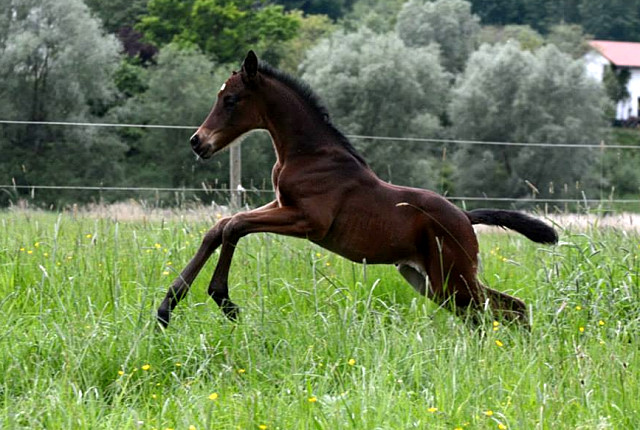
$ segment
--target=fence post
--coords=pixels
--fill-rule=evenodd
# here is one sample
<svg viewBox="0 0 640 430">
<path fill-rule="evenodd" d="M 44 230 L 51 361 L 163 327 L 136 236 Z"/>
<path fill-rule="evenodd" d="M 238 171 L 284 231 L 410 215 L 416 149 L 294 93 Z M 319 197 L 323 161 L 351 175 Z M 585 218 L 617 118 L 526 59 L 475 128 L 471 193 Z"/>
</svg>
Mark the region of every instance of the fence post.
<svg viewBox="0 0 640 430">
<path fill-rule="evenodd" d="M 236 211 L 242 206 L 241 181 L 241 144 L 238 144 L 230 147 L 230 206 L 232 211 Z"/>
</svg>

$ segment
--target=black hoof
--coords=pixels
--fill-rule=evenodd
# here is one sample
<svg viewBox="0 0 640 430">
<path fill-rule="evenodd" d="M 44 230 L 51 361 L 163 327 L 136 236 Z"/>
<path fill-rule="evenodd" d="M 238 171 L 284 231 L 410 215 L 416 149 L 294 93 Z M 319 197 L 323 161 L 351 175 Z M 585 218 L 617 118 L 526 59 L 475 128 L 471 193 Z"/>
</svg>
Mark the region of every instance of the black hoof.
<svg viewBox="0 0 640 430">
<path fill-rule="evenodd" d="M 224 300 L 220 306 L 223 312 L 228 319 L 234 322 L 238 320 L 240 309 L 238 306 L 229 300 Z"/>
<path fill-rule="evenodd" d="M 170 313 L 168 310 L 162 309 L 158 309 L 157 314 L 157 321 L 160 326 L 162 329 L 166 329 L 168 327 L 170 319 Z"/>
</svg>

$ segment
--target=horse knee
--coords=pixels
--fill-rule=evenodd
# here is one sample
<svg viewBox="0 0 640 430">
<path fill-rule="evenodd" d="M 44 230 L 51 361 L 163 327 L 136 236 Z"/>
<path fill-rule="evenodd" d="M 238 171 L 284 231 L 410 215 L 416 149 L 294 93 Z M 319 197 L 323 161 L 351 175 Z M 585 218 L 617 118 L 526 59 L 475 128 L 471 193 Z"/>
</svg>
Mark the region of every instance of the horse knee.
<svg viewBox="0 0 640 430">
<path fill-rule="evenodd" d="M 221 243 L 224 229 L 227 224 L 231 219 L 231 217 L 227 217 L 222 219 L 216 223 L 214 227 L 210 228 L 205 234 L 202 240 L 202 246 L 208 249 L 213 248 L 217 248 Z"/>
</svg>

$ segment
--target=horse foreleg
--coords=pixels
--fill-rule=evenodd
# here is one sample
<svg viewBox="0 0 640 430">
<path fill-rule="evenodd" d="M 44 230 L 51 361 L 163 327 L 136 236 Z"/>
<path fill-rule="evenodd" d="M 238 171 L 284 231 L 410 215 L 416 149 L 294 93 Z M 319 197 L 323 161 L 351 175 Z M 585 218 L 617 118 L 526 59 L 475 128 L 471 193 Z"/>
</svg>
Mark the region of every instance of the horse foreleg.
<svg viewBox="0 0 640 430">
<path fill-rule="evenodd" d="M 157 312 L 157 317 L 160 324 L 164 327 L 168 326 L 170 319 L 170 314 L 181 299 L 185 297 L 192 283 L 208 259 L 212 254 L 222 243 L 224 230 L 227 224 L 233 218 L 229 217 L 221 220 L 205 234 L 202 243 L 194 256 L 180 274 L 179 277 L 174 280 Z M 246 213 L 252 213 L 270 209 L 278 206 L 275 200 L 263 206 Z"/>
<path fill-rule="evenodd" d="M 264 232 L 300 237 L 310 237 L 315 230 L 309 221 L 300 210 L 293 208 L 276 207 L 263 210 L 240 213 L 232 217 L 224 227 L 220 257 L 209 286 L 208 293 L 229 319 L 236 320 L 240 309 L 230 300 L 228 292 L 228 281 L 229 271 L 236 245 L 240 238 L 251 233 Z"/>
<path fill-rule="evenodd" d="M 225 227 L 230 218 L 226 218 L 221 220 L 212 228 L 206 233 L 199 248 L 194 256 L 180 274 L 173 282 L 168 291 L 163 301 L 157 311 L 157 317 L 158 321 L 163 327 L 167 327 L 169 323 L 171 313 L 180 300 L 185 297 L 192 283 L 206 262 L 212 254 L 222 242 L 222 234 Z"/>
</svg>

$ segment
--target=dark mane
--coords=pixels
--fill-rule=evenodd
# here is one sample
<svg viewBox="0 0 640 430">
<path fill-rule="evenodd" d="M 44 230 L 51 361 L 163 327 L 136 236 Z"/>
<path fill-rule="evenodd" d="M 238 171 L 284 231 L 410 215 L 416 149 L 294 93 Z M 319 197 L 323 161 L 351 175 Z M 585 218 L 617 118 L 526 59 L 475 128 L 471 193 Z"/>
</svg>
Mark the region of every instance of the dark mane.
<svg viewBox="0 0 640 430">
<path fill-rule="evenodd" d="M 330 117 L 327 109 L 318 96 L 307 83 L 287 73 L 277 69 L 265 62 L 261 61 L 258 68 L 259 72 L 280 82 L 290 88 L 304 100 L 318 115 L 335 135 L 343 147 L 363 165 L 367 166 L 366 162 L 360 154 L 356 150 L 345 135 L 330 121 Z"/>
</svg>

